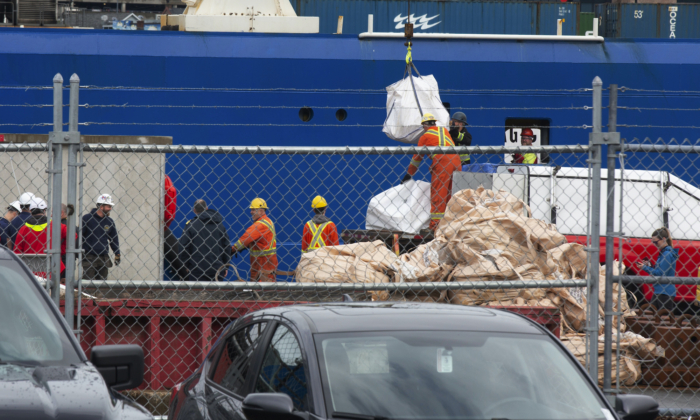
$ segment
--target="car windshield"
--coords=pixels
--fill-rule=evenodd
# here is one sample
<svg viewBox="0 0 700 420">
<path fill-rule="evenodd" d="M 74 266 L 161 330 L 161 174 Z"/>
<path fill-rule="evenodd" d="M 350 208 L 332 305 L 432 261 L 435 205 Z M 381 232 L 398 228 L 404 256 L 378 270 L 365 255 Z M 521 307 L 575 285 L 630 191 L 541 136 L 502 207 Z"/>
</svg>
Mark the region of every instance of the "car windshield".
<svg viewBox="0 0 700 420">
<path fill-rule="evenodd" d="M 393 419 L 452 419 L 565 420 L 606 419 L 612 416 L 574 363 L 547 335 L 511 334 L 457 331 L 409 331 L 403 332 L 320 334 L 315 337 L 319 357 L 325 398 L 330 415 L 337 418 L 360 418 L 356 415 Z"/>
<path fill-rule="evenodd" d="M 49 304 L 41 295 L 43 291 L 37 288 L 31 281 L 28 274 L 22 269 L 18 262 L 11 260 L 0 260 L 0 321 L 0 363 L 9 363 L 39 365 L 65 365 L 81 363 L 81 360 L 65 331 L 50 309 Z"/>
</svg>

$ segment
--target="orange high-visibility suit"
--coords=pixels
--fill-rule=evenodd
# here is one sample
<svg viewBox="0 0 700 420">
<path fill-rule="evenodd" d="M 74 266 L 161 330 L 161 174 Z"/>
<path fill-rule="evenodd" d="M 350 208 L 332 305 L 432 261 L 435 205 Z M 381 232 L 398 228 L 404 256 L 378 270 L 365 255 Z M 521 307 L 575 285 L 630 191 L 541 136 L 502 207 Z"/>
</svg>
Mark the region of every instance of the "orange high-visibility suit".
<svg viewBox="0 0 700 420">
<path fill-rule="evenodd" d="M 325 246 L 332 246 L 339 245 L 339 239 L 336 226 L 332 221 L 328 221 L 318 224 L 311 220 L 304 225 L 302 240 L 302 253 L 304 253 L 318 249 Z"/>
<path fill-rule="evenodd" d="M 278 260 L 276 254 L 276 237 L 274 225 L 270 219 L 265 215 L 254 222 L 239 239 L 233 246 L 239 251 L 245 248 L 250 248 L 250 262 L 251 266 L 250 277 L 250 281 L 276 281 L 276 271 L 278 264 Z"/>
<path fill-rule="evenodd" d="M 442 218 L 443 218 L 446 206 L 451 197 L 452 179 L 452 172 L 460 170 L 461 164 L 459 155 L 455 154 L 438 154 L 432 156 L 432 162 L 430 170 L 431 174 L 431 219 L 429 228 L 434 231 Z M 418 147 L 429 146 L 442 146 L 446 147 L 455 146 L 446 128 L 440 127 L 431 127 L 419 138 Z M 421 155 L 414 155 L 408 168 L 407 173 L 412 176 L 416 173 L 423 158 Z"/>
</svg>

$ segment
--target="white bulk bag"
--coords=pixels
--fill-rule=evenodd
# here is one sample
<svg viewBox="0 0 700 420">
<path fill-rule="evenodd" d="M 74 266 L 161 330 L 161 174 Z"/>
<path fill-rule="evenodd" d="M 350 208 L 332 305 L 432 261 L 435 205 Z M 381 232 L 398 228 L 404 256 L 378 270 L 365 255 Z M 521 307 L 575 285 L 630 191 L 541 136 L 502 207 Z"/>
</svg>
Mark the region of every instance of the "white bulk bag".
<svg viewBox="0 0 700 420">
<path fill-rule="evenodd" d="M 386 230 L 399 231 L 412 234 L 418 234 L 420 230 L 428 227 L 430 220 L 430 183 L 422 181 L 411 180 L 403 184 L 385 191 L 372 198 L 368 207 L 366 221 L 366 229 Z"/>
<path fill-rule="evenodd" d="M 423 113 L 432 113 L 437 119 L 437 125 L 443 127 L 449 127 L 449 114 L 443 105 L 439 95 L 438 83 L 432 75 L 428 75 L 415 77 L 411 73 L 409 76 L 387 87 L 387 116 L 382 130 L 391 139 L 411 144 L 417 144 L 423 133 L 420 122 Z M 411 82 L 411 78 L 415 87 L 415 94 Z M 420 109 L 416 101 L 417 96 Z"/>
</svg>

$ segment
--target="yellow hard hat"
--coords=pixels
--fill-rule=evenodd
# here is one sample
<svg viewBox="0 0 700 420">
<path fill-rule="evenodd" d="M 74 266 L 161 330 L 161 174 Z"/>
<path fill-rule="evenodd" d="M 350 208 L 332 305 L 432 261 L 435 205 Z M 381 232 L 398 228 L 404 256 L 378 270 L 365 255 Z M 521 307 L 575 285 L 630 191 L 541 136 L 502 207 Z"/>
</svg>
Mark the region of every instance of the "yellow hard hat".
<svg viewBox="0 0 700 420">
<path fill-rule="evenodd" d="M 327 203 L 325 199 L 321 196 L 317 195 L 312 201 L 311 207 L 314 209 L 320 208 L 327 207 Z"/>
<path fill-rule="evenodd" d="M 250 209 L 268 209 L 268 207 L 264 199 L 258 198 L 254 198 L 256 199 L 253 199 L 250 205 Z"/>
<path fill-rule="evenodd" d="M 437 121 L 437 120 L 434 115 L 430 113 L 425 113 L 422 118 L 421 123 L 422 124 L 426 122 L 433 121 Z"/>
</svg>

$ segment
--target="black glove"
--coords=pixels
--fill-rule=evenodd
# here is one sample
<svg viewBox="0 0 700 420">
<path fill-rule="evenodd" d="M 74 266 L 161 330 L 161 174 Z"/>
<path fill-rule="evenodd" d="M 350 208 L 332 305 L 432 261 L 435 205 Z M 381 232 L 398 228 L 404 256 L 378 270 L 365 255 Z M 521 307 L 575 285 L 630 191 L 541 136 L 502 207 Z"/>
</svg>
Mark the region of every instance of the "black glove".
<svg viewBox="0 0 700 420">
<path fill-rule="evenodd" d="M 412 176 L 410 174 L 406 174 L 403 178 L 401 182 L 401 184 L 403 184 L 407 182 L 412 179 Z"/>
<path fill-rule="evenodd" d="M 231 250 L 231 256 L 234 257 L 238 258 L 238 249 L 236 247 L 232 247 Z"/>
<path fill-rule="evenodd" d="M 114 257 L 114 264 L 117 266 L 119 266 L 121 259 L 120 254 L 116 254 Z"/>
</svg>

